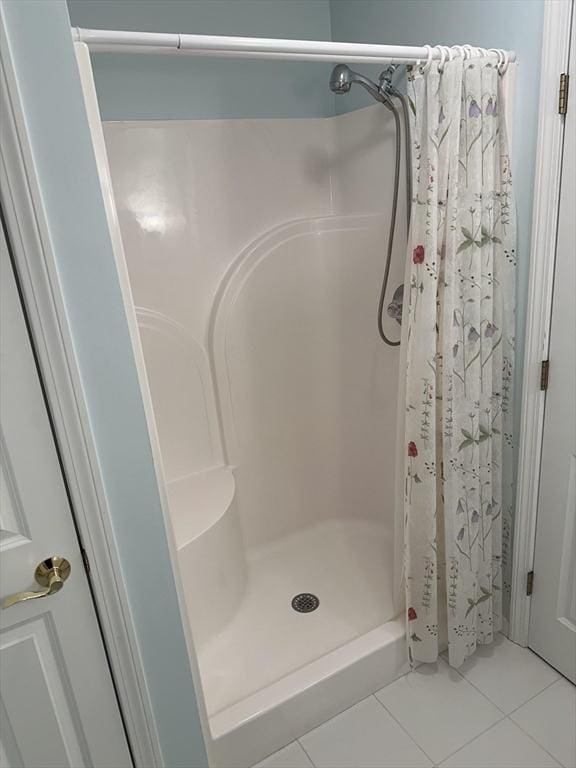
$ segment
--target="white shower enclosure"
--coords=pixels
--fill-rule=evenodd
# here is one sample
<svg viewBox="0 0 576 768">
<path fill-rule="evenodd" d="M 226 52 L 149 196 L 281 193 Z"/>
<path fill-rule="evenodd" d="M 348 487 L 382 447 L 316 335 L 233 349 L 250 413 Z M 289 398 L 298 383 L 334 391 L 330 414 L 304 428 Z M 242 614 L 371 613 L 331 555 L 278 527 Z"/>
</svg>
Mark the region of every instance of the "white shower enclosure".
<svg viewBox="0 0 576 768">
<path fill-rule="evenodd" d="M 84 85 L 103 182 L 111 181 L 125 264 L 127 313 L 137 331 L 134 338 L 144 394 L 151 404 L 150 426 L 174 545 L 174 566 L 186 610 L 211 762 L 215 766 L 249 765 L 392 680 L 405 669 L 406 653 L 399 584 L 401 549 L 398 545 L 396 465 L 400 350 L 380 341 L 376 319 L 392 197 L 395 136 L 392 114 L 378 104 L 336 117 L 305 119 L 235 119 L 105 123 L 96 125 L 95 95 L 84 65 Z M 406 231 L 405 193 L 403 185 L 386 307 L 404 278 Z M 315 611 L 301 614 L 291 606 L 294 596 L 309 592 L 320 601 Z M 389 337 L 400 339 L 400 323 L 390 315 L 383 320 Z"/>
</svg>

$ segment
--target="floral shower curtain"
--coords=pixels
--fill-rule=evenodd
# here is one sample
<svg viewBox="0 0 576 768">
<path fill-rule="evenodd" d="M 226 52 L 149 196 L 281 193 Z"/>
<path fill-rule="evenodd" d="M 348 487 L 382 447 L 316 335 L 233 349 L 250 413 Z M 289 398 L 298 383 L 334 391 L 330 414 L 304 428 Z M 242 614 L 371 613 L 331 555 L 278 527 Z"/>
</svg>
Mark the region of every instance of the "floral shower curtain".
<svg viewBox="0 0 576 768">
<path fill-rule="evenodd" d="M 426 75 L 415 69 L 409 77 L 408 94 L 412 104 L 411 135 L 414 189 L 409 255 L 406 412 L 405 427 L 405 574 L 410 661 L 435 661 L 440 641 L 448 641 L 450 665 L 460 666 L 479 644 L 490 643 L 502 624 L 503 589 L 509 588 L 504 577 L 512 513 L 512 374 L 514 358 L 515 217 L 505 123 L 497 66 L 492 58 L 457 59 L 445 63 L 442 73 L 435 61 Z"/>
</svg>

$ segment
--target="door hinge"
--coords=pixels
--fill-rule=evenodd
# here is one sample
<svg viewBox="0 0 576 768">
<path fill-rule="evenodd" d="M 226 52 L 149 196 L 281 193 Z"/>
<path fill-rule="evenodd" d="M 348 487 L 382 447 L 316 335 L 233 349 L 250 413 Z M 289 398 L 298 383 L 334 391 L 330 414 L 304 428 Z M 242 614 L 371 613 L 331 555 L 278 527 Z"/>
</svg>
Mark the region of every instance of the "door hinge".
<svg viewBox="0 0 576 768">
<path fill-rule="evenodd" d="M 530 597 L 533 593 L 534 573 L 534 572 L 533 570 L 527 573 L 526 590 L 526 595 Z"/>
<path fill-rule="evenodd" d="M 90 565 L 88 557 L 86 552 L 84 548 L 81 548 L 80 551 L 84 567 L 87 574 L 91 573 L 90 572 Z"/>
<path fill-rule="evenodd" d="M 561 116 L 567 114 L 568 101 L 569 79 L 569 75 L 566 73 L 562 73 L 560 76 L 559 92 L 558 107 L 558 112 Z"/>
<path fill-rule="evenodd" d="M 545 391 L 548 389 L 549 377 L 549 360 L 543 360 L 541 363 L 540 386 L 540 391 Z"/>
</svg>

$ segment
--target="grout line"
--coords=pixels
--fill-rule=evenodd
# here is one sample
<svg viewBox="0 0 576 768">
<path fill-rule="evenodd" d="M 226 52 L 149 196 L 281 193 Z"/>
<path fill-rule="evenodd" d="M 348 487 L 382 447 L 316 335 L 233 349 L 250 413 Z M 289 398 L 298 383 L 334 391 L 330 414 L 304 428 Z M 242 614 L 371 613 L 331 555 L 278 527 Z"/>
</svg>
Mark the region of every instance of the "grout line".
<svg viewBox="0 0 576 768">
<path fill-rule="evenodd" d="M 553 681 L 540 690 L 518 706 L 516 707 L 507 714 L 510 716 L 515 713 L 524 706 L 530 702 L 546 690 L 557 683 L 561 679 L 557 677 L 557 679 Z"/>
<path fill-rule="evenodd" d="M 447 651 L 446 651 L 439 655 L 439 660 L 442 656 L 443 663 L 456 672 L 488 701 L 495 706 L 508 717 L 537 696 L 563 678 L 555 669 L 545 662 L 548 667 L 559 676 L 556 679 L 549 683 L 543 688 L 531 696 L 509 712 L 507 712 L 495 702 L 462 673 L 459 668 L 451 667 L 447 659 Z"/>
<path fill-rule="evenodd" d="M 349 709 L 353 709 L 355 707 L 373 696 L 376 698 L 375 693 L 370 693 L 362 699 L 359 699 L 349 706 L 332 716 L 312 728 L 311 728 L 293 741 L 298 741 L 314 731 L 318 728 L 320 728 L 327 723 L 345 713 L 343 712 L 348 712 Z M 387 683 L 377 690 L 381 691 L 388 686 L 394 684 L 397 680 L 401 680 L 404 677 L 409 674 L 410 670 L 408 671 L 388 683 Z M 302 748 L 306 754 L 308 754 L 304 748 L 304 744 L 301 744 Z M 380 700 L 378 703 L 381 704 Z M 378 701 L 378 699 L 375 700 Z M 310 755 L 307 756 L 310 757 Z"/>
<path fill-rule="evenodd" d="M 445 661 L 440 659 L 439 654 L 439 663 L 442 663 L 450 669 L 454 669 L 460 676 L 464 680 L 468 683 L 490 703 L 498 709 L 502 716 L 492 723 L 482 731 L 474 736 L 455 750 L 442 758 L 437 764 L 433 759 L 407 730 L 388 708 L 374 695 L 377 700 L 393 718 L 421 750 L 431 761 L 435 766 L 439 765 L 453 755 L 490 729 L 507 718 L 507 714 L 484 694 L 474 686 L 456 669 L 452 667 Z"/>
<path fill-rule="evenodd" d="M 450 666 L 446 660 L 442 659 L 442 663 L 447 666 L 449 670 L 453 670 L 455 672 L 467 683 L 473 688 L 486 700 L 493 706 L 497 708 L 503 715 L 505 717 L 509 714 L 498 705 L 486 694 L 481 690 L 472 682 L 457 668 Z"/>
<path fill-rule="evenodd" d="M 316 765 L 312 759 L 311 755 L 308 753 L 305 747 L 300 740 L 300 738 L 299 737 L 296 741 L 304 752 L 309 760 L 311 764 L 317 768 Z"/>
<path fill-rule="evenodd" d="M 364 701 L 372 697 L 376 698 L 373 693 L 357 701 L 316 726 L 310 729 L 296 739 L 295 739 L 300 745 L 314 766 L 316 765 L 308 753 L 304 745 L 301 741 L 305 736 L 314 731 L 348 711 Z M 393 684 L 391 682 L 387 685 Z"/>
<path fill-rule="evenodd" d="M 480 689 L 471 681 L 457 669 L 450 667 L 453 669 L 477 691 L 507 717 L 518 711 L 522 707 L 526 704 L 531 701 L 548 688 L 558 682 L 558 678 L 547 684 L 545 687 L 538 691 L 509 712 L 507 712 Z"/>
<path fill-rule="evenodd" d="M 483 730 L 476 735 L 465 743 L 452 752 L 450 753 L 441 760 L 438 765 L 441 766 L 447 760 L 455 755 L 461 750 L 469 746 L 477 739 L 484 735 L 493 728 L 504 721 L 509 718 L 505 715 L 499 719 Z"/>
<path fill-rule="evenodd" d="M 458 673 L 462 679 L 468 683 L 490 703 L 498 709 L 504 715 L 502 717 L 450 754 L 443 758 L 441 763 L 449 758 L 484 734 L 493 727 L 507 719 L 512 723 L 520 728 L 524 733 L 530 737 L 532 741 L 545 751 L 554 761 L 561 765 L 555 757 L 541 744 L 512 719 L 511 715 L 516 712 L 526 704 L 534 699 L 557 682 L 560 678 L 554 680 L 510 712 L 507 713 L 469 680 L 456 668 L 451 667 L 446 660 L 442 659 L 442 662 L 451 669 Z"/>
<path fill-rule="evenodd" d="M 511 722 L 515 725 L 536 744 L 548 754 L 560 766 L 564 766 L 549 750 L 518 722 L 511 717 L 514 714 L 526 704 L 532 701 L 542 693 L 550 688 L 562 679 L 562 677 L 560 677 L 551 683 L 514 710 L 510 713 L 509 718 Z"/>
<path fill-rule="evenodd" d="M 502 712 L 507 718 L 514 713 L 530 701 L 531 701 L 548 688 L 555 684 L 561 678 L 557 678 L 535 693 L 512 710 L 507 712 L 479 688 L 461 672 L 457 668 L 449 667 L 459 674 L 469 684 L 494 706 Z M 443 662 L 449 666 L 447 661 Z"/>
<path fill-rule="evenodd" d="M 437 765 L 436 761 L 433 759 L 407 730 L 404 726 L 396 717 L 374 693 L 373 695 L 376 700 L 385 711 L 398 725 L 406 734 L 409 738 L 424 755 L 429 759 L 433 766 Z"/>
<path fill-rule="evenodd" d="M 530 740 L 538 746 L 550 756 L 555 763 L 562 768 L 563 764 L 543 745 L 538 741 L 528 732 L 523 729 L 517 722 L 513 720 L 509 717 L 510 722 L 521 730 L 524 734 L 530 738 Z"/>
<path fill-rule="evenodd" d="M 561 676 L 554 680 L 510 712 L 507 713 L 469 680 L 456 668 L 451 667 L 441 653 L 438 658 L 438 663 L 443 665 L 454 671 L 467 683 L 500 712 L 502 716 L 483 730 L 461 745 L 455 750 L 446 755 L 437 763 L 433 759 L 397 718 L 374 693 L 355 703 L 341 712 L 335 715 L 291 742 L 299 745 L 313 766 L 317 767 L 301 740 L 306 735 L 319 728 L 360 703 L 370 698 L 374 698 L 378 703 L 408 737 L 413 744 L 427 757 L 435 768 L 441 766 L 444 762 L 475 741 L 504 720 L 508 720 L 525 734 L 539 747 L 545 751 L 558 766 L 562 768 L 562 765 L 553 754 L 512 719 L 511 715 L 559 681 Z M 409 671 L 384 686 L 378 690 L 383 690 L 409 674 Z"/>
</svg>

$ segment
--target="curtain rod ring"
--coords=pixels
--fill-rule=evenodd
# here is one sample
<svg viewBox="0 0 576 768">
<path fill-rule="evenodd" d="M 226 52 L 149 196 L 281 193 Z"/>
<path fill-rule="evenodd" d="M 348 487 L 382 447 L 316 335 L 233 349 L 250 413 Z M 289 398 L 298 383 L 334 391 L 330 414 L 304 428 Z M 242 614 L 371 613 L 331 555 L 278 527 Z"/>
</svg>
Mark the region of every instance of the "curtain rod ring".
<svg viewBox="0 0 576 768">
<path fill-rule="evenodd" d="M 500 68 L 500 67 L 503 62 L 502 49 L 493 48 L 489 48 L 491 49 L 488 49 L 489 53 L 493 53 L 496 54 L 497 58 L 497 62 L 496 67 L 499 72 Z"/>
<path fill-rule="evenodd" d="M 462 47 L 464 51 L 464 59 L 465 61 L 472 57 L 472 46 L 468 44 L 466 44 L 462 46 Z"/>
<path fill-rule="evenodd" d="M 442 46 L 446 53 L 449 62 L 451 62 L 453 58 L 454 54 L 453 49 L 449 46 Z"/>
<path fill-rule="evenodd" d="M 509 56 L 508 51 L 502 49 L 503 61 L 499 68 L 499 71 L 501 75 L 505 74 L 508 68 L 509 64 Z"/>
<path fill-rule="evenodd" d="M 438 51 L 440 56 L 440 62 L 438 66 L 438 70 L 441 75 L 444 70 L 444 66 L 446 58 L 446 53 L 445 48 L 441 45 L 436 45 L 433 49 Z"/>
<path fill-rule="evenodd" d="M 428 72 L 431 66 L 433 58 L 433 49 L 431 45 L 426 44 L 423 46 L 426 50 L 427 54 L 427 58 L 425 63 L 420 67 L 420 71 L 423 75 Z"/>
<path fill-rule="evenodd" d="M 456 52 L 463 60 L 465 57 L 465 53 L 462 45 L 453 45 L 451 50 L 456 50 Z"/>
</svg>

